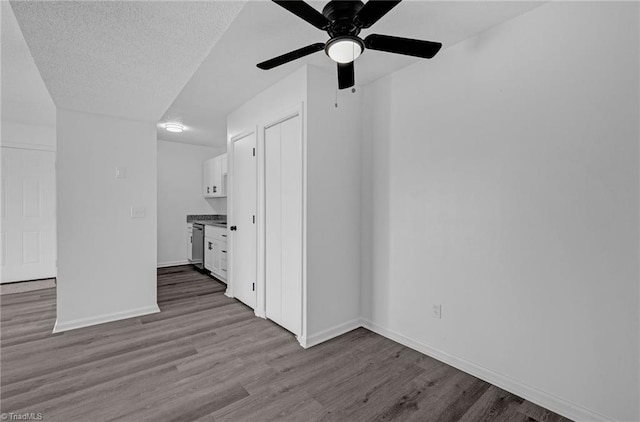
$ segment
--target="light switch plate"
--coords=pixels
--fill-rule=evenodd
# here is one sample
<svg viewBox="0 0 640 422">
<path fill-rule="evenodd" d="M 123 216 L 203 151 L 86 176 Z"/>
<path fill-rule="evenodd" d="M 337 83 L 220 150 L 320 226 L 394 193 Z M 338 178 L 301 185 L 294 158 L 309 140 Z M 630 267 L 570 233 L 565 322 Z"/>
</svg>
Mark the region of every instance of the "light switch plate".
<svg viewBox="0 0 640 422">
<path fill-rule="evenodd" d="M 145 207 L 131 207 L 131 218 L 145 218 L 146 216 L 146 211 Z"/>
<path fill-rule="evenodd" d="M 126 179 L 127 177 L 127 168 L 125 167 L 116 167 L 115 176 L 118 179 Z"/>
</svg>

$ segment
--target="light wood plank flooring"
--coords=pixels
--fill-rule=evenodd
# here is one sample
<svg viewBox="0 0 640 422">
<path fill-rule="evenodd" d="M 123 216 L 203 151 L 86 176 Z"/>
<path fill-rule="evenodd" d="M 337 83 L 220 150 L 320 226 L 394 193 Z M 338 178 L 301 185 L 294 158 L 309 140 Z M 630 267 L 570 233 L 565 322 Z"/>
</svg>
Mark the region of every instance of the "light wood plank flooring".
<svg viewBox="0 0 640 422">
<path fill-rule="evenodd" d="M 319 346 L 304 351 L 292 335 L 274 323 L 255 317 L 251 309 L 223 295 L 224 285 L 185 266 L 158 270 L 158 299 L 162 313 L 51 335 L 55 317 L 55 288 L 0 296 L 1 306 L 1 412 L 42 412 L 46 421 L 252 421 L 338 421 L 342 422 L 375 421 L 517 421 L 559 422 L 565 419 L 465 373 L 364 329 L 358 329 Z"/>
</svg>

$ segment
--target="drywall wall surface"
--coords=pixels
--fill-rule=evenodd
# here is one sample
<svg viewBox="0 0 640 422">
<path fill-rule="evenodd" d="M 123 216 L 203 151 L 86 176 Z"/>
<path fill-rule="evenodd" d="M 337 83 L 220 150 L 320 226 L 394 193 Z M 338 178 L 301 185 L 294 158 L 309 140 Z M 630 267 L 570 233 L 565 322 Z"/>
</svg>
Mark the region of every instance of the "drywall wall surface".
<svg viewBox="0 0 640 422">
<path fill-rule="evenodd" d="M 581 2 L 551 2 L 457 45 L 442 50 L 436 58 L 409 67 L 366 87 L 365 108 L 364 177 L 371 179 L 364 193 L 363 264 L 372 274 L 363 278 L 364 314 L 370 326 L 575 419 L 639 421 L 638 231 L 639 227 L 638 120 L 639 36 L 637 3 Z M 433 305 L 441 305 L 441 319 L 433 316 Z"/>
<path fill-rule="evenodd" d="M 307 72 L 306 65 L 302 67 L 288 76 L 259 94 L 228 115 L 227 122 L 227 134 L 228 140 L 239 135 L 255 129 L 258 124 L 265 124 L 270 123 L 272 119 L 277 119 L 305 101 L 307 95 L 306 88 Z"/>
<path fill-rule="evenodd" d="M 156 222 L 157 175 L 156 171 L 157 145 L 155 124 L 58 109 L 57 116 L 57 169 L 58 266 L 56 331 L 60 331 L 157 311 L 156 298 L 157 231 Z M 124 178 L 116 178 L 116 168 L 124 172 Z"/>
<path fill-rule="evenodd" d="M 38 149 L 55 151 L 56 147 L 56 129 L 55 125 L 50 125 L 30 123 L 25 123 L 7 120 L 2 119 L 1 127 L 1 140 L 0 145 L 12 147 Z"/>
<path fill-rule="evenodd" d="M 203 163 L 208 159 L 224 153 L 224 148 L 216 148 L 159 140 L 157 146 L 158 232 L 158 266 L 178 265 L 187 263 L 188 238 L 186 230 L 186 214 L 226 214 L 226 198 L 203 198 Z"/>
<path fill-rule="evenodd" d="M 361 114 L 361 95 L 358 89 L 354 94 L 350 89 L 337 92 L 337 81 L 335 73 L 328 73 L 314 66 L 308 66 L 307 141 L 306 150 L 307 242 L 307 336 L 310 340 L 324 332 L 341 333 L 340 327 L 350 328 L 360 315 L 360 224 L 362 131 Z"/>
<path fill-rule="evenodd" d="M 1 125 L 0 144 L 4 146 L 51 150 L 55 150 L 55 131 L 56 111 L 55 106 L 39 73 L 9 2 L 2 2 L 0 6 L 1 24 L 0 48 L 2 65 L 1 80 Z"/>
<path fill-rule="evenodd" d="M 389 197 L 390 193 L 389 155 L 391 130 L 390 120 L 391 114 L 391 76 L 380 79 L 364 87 L 362 103 L 362 155 L 361 224 L 361 316 L 366 319 L 372 318 L 372 300 L 374 295 L 379 299 L 376 305 L 376 313 L 381 314 L 386 313 L 384 297 L 387 292 L 375 290 L 379 287 L 390 288 L 386 283 L 376 283 L 372 280 L 388 280 L 389 260 L 373 260 L 373 257 L 390 257 L 389 227 L 390 223 L 389 214 L 391 206 Z"/>
</svg>

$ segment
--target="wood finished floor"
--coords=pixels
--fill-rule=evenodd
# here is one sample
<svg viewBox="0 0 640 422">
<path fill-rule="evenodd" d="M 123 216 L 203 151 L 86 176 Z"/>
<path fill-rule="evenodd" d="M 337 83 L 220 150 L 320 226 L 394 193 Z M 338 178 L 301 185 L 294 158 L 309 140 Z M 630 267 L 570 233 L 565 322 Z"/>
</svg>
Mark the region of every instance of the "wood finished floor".
<svg viewBox="0 0 640 422">
<path fill-rule="evenodd" d="M 0 296 L 1 346 L 0 407 L 2 412 L 42 412 L 46 421 L 234 421 L 338 421 L 342 422 L 375 421 L 517 421 L 560 422 L 566 419 L 467 374 L 362 328 L 305 351 L 291 334 L 271 322 L 255 317 L 251 309 L 223 295 L 224 285 L 185 266 L 158 270 L 158 300 L 162 313 L 51 335 L 55 317 L 55 288 Z"/>
</svg>

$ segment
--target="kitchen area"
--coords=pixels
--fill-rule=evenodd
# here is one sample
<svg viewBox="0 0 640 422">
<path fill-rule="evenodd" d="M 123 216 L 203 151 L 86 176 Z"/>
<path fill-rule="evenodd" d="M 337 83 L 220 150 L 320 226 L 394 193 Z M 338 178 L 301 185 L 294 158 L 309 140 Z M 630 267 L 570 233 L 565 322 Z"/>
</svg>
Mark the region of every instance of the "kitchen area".
<svg viewBox="0 0 640 422">
<path fill-rule="evenodd" d="M 163 140 L 158 140 L 158 268 L 173 267 L 183 265 L 189 265 L 212 278 L 226 284 L 228 277 L 228 243 L 226 203 L 227 199 L 227 181 L 228 177 L 226 149 L 215 147 Z"/>
<path fill-rule="evenodd" d="M 186 218 L 187 226 L 187 259 L 198 270 L 209 274 L 220 281 L 227 283 L 227 258 L 228 254 L 227 229 L 227 214 L 188 214 Z M 226 198 L 228 173 L 227 168 L 227 153 L 206 160 L 203 164 L 203 172 L 202 194 L 204 198 Z"/>
<path fill-rule="evenodd" d="M 207 272 L 212 276 L 225 283 L 227 282 L 227 258 L 228 254 L 227 241 L 227 224 L 226 215 L 187 215 L 187 235 L 189 238 L 187 249 L 188 259 L 193 266 L 202 272 Z"/>
</svg>

